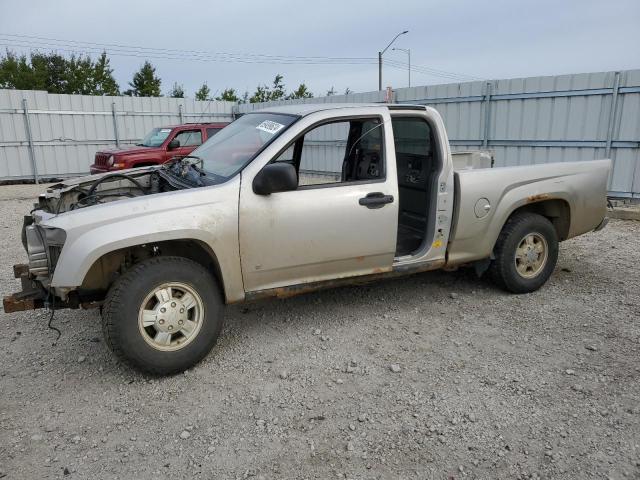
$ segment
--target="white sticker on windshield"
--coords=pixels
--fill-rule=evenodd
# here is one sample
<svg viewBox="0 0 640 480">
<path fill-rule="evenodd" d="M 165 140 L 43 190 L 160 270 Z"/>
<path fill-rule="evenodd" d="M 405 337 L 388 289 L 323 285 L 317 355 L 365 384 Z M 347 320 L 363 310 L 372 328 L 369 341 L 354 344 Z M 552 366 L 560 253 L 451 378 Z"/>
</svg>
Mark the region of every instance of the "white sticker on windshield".
<svg viewBox="0 0 640 480">
<path fill-rule="evenodd" d="M 171 131 L 171 129 L 160 129 L 160 133 L 170 133 Z"/>
<path fill-rule="evenodd" d="M 276 133 L 284 127 L 284 125 L 273 121 L 267 120 L 265 120 L 255 128 L 258 129 L 268 133 L 272 135 Z"/>
</svg>

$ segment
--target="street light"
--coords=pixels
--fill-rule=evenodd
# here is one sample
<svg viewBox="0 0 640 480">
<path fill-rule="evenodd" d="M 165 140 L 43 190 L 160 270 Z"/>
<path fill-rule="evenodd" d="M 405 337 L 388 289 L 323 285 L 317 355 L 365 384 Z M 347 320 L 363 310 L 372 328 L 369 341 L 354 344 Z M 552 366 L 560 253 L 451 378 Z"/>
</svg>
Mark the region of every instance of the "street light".
<svg viewBox="0 0 640 480">
<path fill-rule="evenodd" d="M 401 51 L 405 52 L 408 56 L 408 86 L 411 87 L 411 50 L 402 48 L 395 47 L 391 50 L 397 51 Z"/>
<path fill-rule="evenodd" d="M 379 90 L 382 90 L 382 56 L 386 51 L 395 41 L 398 37 L 404 34 L 408 33 L 408 29 L 397 34 L 389 43 L 384 49 L 384 50 L 378 52 L 379 80 Z"/>
</svg>

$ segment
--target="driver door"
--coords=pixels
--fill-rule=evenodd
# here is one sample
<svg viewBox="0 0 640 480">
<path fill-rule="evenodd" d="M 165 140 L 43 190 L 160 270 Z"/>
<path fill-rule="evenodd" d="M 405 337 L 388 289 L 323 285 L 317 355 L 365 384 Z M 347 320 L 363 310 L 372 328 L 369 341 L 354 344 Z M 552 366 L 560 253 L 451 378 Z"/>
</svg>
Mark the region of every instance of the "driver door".
<svg viewBox="0 0 640 480">
<path fill-rule="evenodd" d="M 308 127 L 268 162 L 286 162 L 294 164 L 298 173 L 298 189 L 261 196 L 253 192 L 252 181 L 256 173 L 243 172 L 240 200 L 239 227 L 243 279 L 246 292 L 361 275 L 391 271 L 395 251 L 398 209 L 398 191 L 394 156 L 392 132 L 385 127 L 384 115 L 369 115 L 365 117 L 333 118 Z"/>
</svg>

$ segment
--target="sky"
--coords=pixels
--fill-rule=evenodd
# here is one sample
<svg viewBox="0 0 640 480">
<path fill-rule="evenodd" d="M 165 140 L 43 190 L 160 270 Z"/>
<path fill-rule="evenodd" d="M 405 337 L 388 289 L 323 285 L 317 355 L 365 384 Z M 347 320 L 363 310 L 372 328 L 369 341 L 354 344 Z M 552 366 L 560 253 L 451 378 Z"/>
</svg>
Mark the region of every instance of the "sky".
<svg viewBox="0 0 640 480">
<path fill-rule="evenodd" d="M 268 1 L 126 0 L 93 1 L 0 0 L 0 48 L 20 52 L 56 50 L 63 54 L 91 52 L 106 48 L 120 88 L 124 91 L 133 74 L 147 58 L 155 66 L 162 81 L 162 90 L 166 95 L 175 81 L 183 85 L 189 98 L 204 81 L 214 93 L 229 87 L 252 93 L 258 84 L 270 84 L 276 74 L 283 74 L 287 91 L 304 82 L 317 97 L 333 87 L 338 94 L 348 88 L 355 92 L 378 90 L 377 54 L 401 31 L 408 30 L 392 46 L 411 50 L 411 61 L 417 71 L 411 72 L 411 86 L 447 83 L 461 79 L 494 79 L 640 68 L 640 0 L 491 0 L 410 0 L 380 1 L 376 0 Z M 384 55 L 383 86 L 404 87 L 408 84 L 407 53 L 388 49 Z M 332 64 L 301 64 L 301 57 L 330 57 Z M 234 60 L 220 63 L 221 57 Z"/>
</svg>

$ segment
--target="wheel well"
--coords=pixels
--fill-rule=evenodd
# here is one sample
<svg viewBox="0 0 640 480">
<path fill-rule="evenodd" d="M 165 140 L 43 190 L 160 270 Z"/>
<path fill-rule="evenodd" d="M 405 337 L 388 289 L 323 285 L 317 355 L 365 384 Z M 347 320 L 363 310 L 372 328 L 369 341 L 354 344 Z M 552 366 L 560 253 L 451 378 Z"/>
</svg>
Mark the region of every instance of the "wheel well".
<svg viewBox="0 0 640 480">
<path fill-rule="evenodd" d="M 537 213 L 549 219 L 553 225 L 558 236 L 558 240 L 562 241 L 567 239 L 569 232 L 571 217 L 570 206 L 565 200 L 557 199 L 550 199 L 533 202 L 522 206 L 513 211 L 509 217 L 510 218 L 519 213 L 526 212 Z"/>
<path fill-rule="evenodd" d="M 177 256 L 190 259 L 200 264 L 213 274 L 224 292 L 224 284 L 218 260 L 211 248 L 203 242 L 193 239 L 181 239 L 130 246 L 107 253 L 95 261 L 85 276 L 80 290 L 86 293 L 106 292 L 114 281 L 126 271 L 135 265 L 151 257 L 164 256 Z"/>
</svg>

